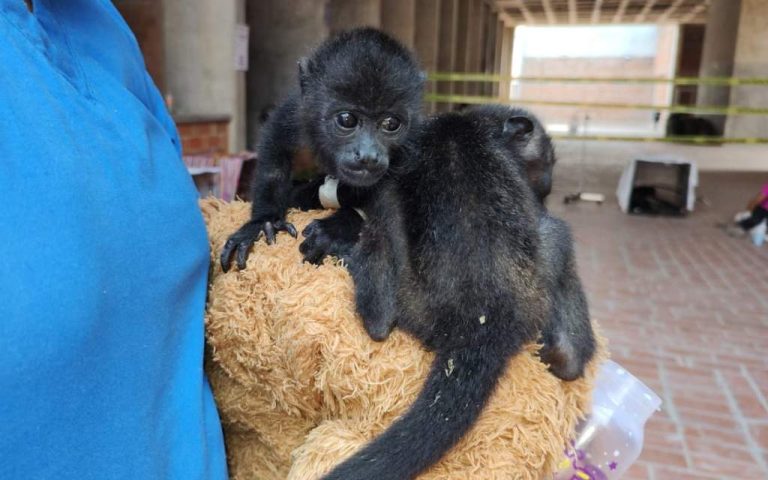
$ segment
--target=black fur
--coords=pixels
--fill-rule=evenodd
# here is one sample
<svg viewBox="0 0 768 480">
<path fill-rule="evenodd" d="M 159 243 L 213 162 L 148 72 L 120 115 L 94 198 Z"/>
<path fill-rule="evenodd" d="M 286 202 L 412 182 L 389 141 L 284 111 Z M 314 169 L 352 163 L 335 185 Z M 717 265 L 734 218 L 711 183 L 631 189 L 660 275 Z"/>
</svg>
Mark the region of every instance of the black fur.
<svg viewBox="0 0 768 480">
<path fill-rule="evenodd" d="M 596 346 L 586 298 L 577 272 L 570 229 L 567 223 L 545 212 L 539 217 L 539 233 L 541 238 L 540 259 L 539 263 L 551 302 L 551 307 L 548 319 L 542 331 L 543 347 L 540 352 L 541 359 L 548 364 L 551 372 L 559 378 L 565 380 L 574 380 L 582 376 L 587 363 L 592 359 Z"/>
<path fill-rule="evenodd" d="M 478 113 L 446 114 L 427 122 L 409 158 L 414 164 L 395 181 L 388 177 L 377 186 L 377 194 L 365 210 L 369 218 L 348 260 L 355 283 L 357 306 L 370 335 L 383 340 L 395 324 L 421 341 L 426 348 L 436 351 L 436 358 L 420 395 L 408 411 L 385 432 L 323 478 L 328 479 L 410 479 L 441 458 L 473 425 L 506 368 L 508 359 L 536 339 L 549 311 L 546 290 L 538 268 L 539 245 L 537 200 L 518 165 L 498 143 Z"/>
<path fill-rule="evenodd" d="M 495 139 L 505 147 L 513 160 L 517 161 L 524 170 L 527 179 L 535 194 L 541 202 L 550 194 L 552 186 L 552 174 L 556 159 L 554 146 L 543 125 L 533 114 L 521 108 L 498 105 L 484 105 L 468 108 L 467 112 L 477 116 L 494 134 Z"/>
<path fill-rule="evenodd" d="M 549 318 L 542 331 L 543 348 L 540 353 L 542 360 L 549 365 L 553 374 L 564 380 L 573 380 L 582 376 L 586 365 L 593 356 L 596 346 L 586 298 L 577 272 L 570 229 L 567 223 L 551 215 L 544 206 L 544 201 L 551 191 L 553 170 L 556 160 L 554 146 L 540 121 L 532 114 L 524 109 L 497 105 L 477 106 L 467 110 L 480 117 L 499 143 L 507 150 L 509 157 L 523 168 L 529 183 L 539 200 L 539 235 L 541 243 L 539 254 L 539 267 L 552 303 Z"/>
<path fill-rule="evenodd" d="M 400 145 L 420 118 L 423 77 L 415 60 L 408 50 L 394 39 L 375 29 L 362 28 L 343 32 L 320 45 L 310 56 L 299 63 L 299 77 L 300 91 L 289 96 L 269 117 L 260 137 L 256 175 L 252 188 L 252 218 L 228 239 L 221 254 L 222 268 L 227 271 L 234 255 L 240 269 L 244 269 L 250 248 L 263 233 L 269 244 L 275 241 L 275 233 L 285 231 L 295 237 L 297 233 L 293 225 L 285 221 L 285 213 L 291 202 L 291 165 L 295 151 L 307 146 L 314 154 L 321 169 L 327 174 L 336 176 L 342 184 L 364 189 L 376 183 L 397 160 Z M 352 115 L 354 126 L 343 128 L 339 114 Z M 385 126 L 393 127 L 399 123 L 397 131 L 386 131 Z"/>
<path fill-rule="evenodd" d="M 583 375 L 584 369 L 594 354 L 596 347 L 587 301 L 577 272 L 570 229 L 567 223 L 551 215 L 544 206 L 544 201 L 551 191 L 553 170 L 556 160 L 553 143 L 536 117 L 524 109 L 497 105 L 464 108 L 476 125 L 488 134 L 490 139 L 505 153 L 507 160 L 517 163 L 538 200 L 538 232 L 541 244 L 538 263 L 551 303 L 548 319 L 542 329 L 543 348 L 540 353 L 542 360 L 549 365 L 553 374 L 564 380 L 573 380 Z M 314 222 L 305 232 L 309 239 L 301 246 L 312 245 L 311 260 L 318 263 L 326 253 L 347 257 L 353 246 L 347 242 L 355 242 L 360 230 L 346 231 L 347 228 L 363 228 L 352 211 L 347 217 L 354 218 L 354 222 L 335 222 L 332 217 Z M 380 328 L 368 331 L 375 340 L 385 339 L 392 327 L 374 322 Z M 372 306 L 360 305 L 361 310 L 370 310 Z M 375 303 L 381 301 L 379 297 L 369 300 Z M 392 289 L 386 285 L 378 288 Z"/>
</svg>

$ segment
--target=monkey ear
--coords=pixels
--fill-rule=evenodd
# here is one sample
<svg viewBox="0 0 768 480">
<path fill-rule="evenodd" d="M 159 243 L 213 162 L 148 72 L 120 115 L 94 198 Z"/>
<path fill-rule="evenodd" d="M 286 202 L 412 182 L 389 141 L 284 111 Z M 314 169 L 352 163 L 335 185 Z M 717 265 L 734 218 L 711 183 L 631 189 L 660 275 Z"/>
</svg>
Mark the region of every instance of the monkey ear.
<svg viewBox="0 0 768 480">
<path fill-rule="evenodd" d="M 505 134 L 508 134 L 514 137 L 518 137 L 529 134 L 534 130 L 534 124 L 529 118 L 522 116 L 517 116 L 509 118 L 505 121 L 503 130 Z"/>
<path fill-rule="evenodd" d="M 306 90 L 309 78 L 310 73 L 309 72 L 310 67 L 309 64 L 309 59 L 306 57 L 301 57 L 298 62 L 298 71 L 300 88 L 303 95 Z"/>
</svg>

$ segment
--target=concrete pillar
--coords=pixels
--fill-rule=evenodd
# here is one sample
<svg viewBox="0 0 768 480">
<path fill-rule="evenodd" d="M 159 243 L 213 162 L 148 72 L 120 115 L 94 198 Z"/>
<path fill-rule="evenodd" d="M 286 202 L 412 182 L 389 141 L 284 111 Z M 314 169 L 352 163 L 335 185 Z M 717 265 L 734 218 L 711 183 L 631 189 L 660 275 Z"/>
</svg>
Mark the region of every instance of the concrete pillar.
<svg viewBox="0 0 768 480">
<path fill-rule="evenodd" d="M 499 74 L 505 77 L 511 76 L 512 70 L 512 57 L 514 37 L 514 27 L 512 26 L 503 25 L 500 54 L 500 69 Z M 510 82 L 507 80 L 502 80 L 499 84 L 499 98 L 505 100 L 509 98 L 510 92 Z"/>
<path fill-rule="evenodd" d="M 261 0 L 248 3 L 247 16 L 251 29 L 250 68 L 247 78 L 247 98 L 248 142 L 251 147 L 255 147 L 258 130 L 261 126 L 260 115 L 265 109 L 277 104 L 293 90 L 298 88 L 297 60 L 308 53 L 328 35 L 326 20 L 325 3 L 312 0 L 297 0 L 289 2 L 281 0 Z"/>
<path fill-rule="evenodd" d="M 484 23 L 483 28 L 484 36 L 482 72 L 489 75 L 495 73 L 496 43 L 496 28 L 497 22 L 495 14 L 491 10 L 488 5 L 484 4 Z M 481 92 L 483 96 L 493 96 L 493 83 L 489 82 L 484 82 Z"/>
<path fill-rule="evenodd" d="M 438 70 L 441 72 L 455 72 L 457 54 L 456 41 L 458 26 L 458 0 L 440 0 L 440 7 L 439 37 L 438 48 Z M 451 95 L 454 91 L 454 82 L 440 82 L 438 85 L 438 93 L 445 95 Z M 453 106 L 449 103 L 443 102 L 437 104 L 437 111 L 441 112 L 450 110 Z"/>
<path fill-rule="evenodd" d="M 494 57 L 493 73 L 499 75 L 501 74 L 502 68 L 502 54 L 504 50 L 504 32 L 505 24 L 496 17 L 495 34 Z M 500 82 L 493 83 L 493 95 L 498 97 L 500 94 Z M 511 69 L 511 59 L 510 61 L 510 71 Z"/>
<path fill-rule="evenodd" d="M 438 71 L 439 34 L 440 22 L 440 8 L 441 4 L 440 0 L 418 0 L 415 5 L 415 19 L 416 25 L 414 31 L 414 49 L 423 69 L 427 72 L 433 72 Z M 433 93 L 435 85 L 430 81 L 426 86 L 426 93 Z M 434 102 L 431 102 L 425 106 L 428 112 L 435 112 L 435 106 Z"/>
<path fill-rule="evenodd" d="M 415 13 L 414 46 L 415 53 L 418 57 L 423 68 L 428 71 L 436 71 L 438 67 L 438 60 L 440 24 L 440 10 L 441 4 L 440 0 L 421 0 L 416 3 Z"/>
<path fill-rule="evenodd" d="M 674 76 L 676 70 L 675 57 L 676 53 L 680 51 L 679 46 L 679 36 L 680 28 L 676 25 L 658 25 L 658 32 L 656 54 L 654 58 L 653 76 L 660 78 L 669 78 Z M 652 103 L 656 105 L 670 105 L 673 101 L 673 95 L 674 89 L 672 84 L 666 83 L 649 84 L 652 90 Z M 663 132 L 663 126 L 666 125 L 669 112 L 664 110 L 659 110 L 659 122 L 654 125 Z"/>
<path fill-rule="evenodd" d="M 739 23 L 741 0 L 711 0 L 705 34 L 700 73 L 700 77 L 732 77 L 734 66 L 734 57 Z M 701 106 L 727 106 L 730 101 L 730 92 L 728 87 L 701 85 L 698 91 L 697 104 Z M 720 132 L 724 130 L 726 116 L 708 116 Z M 764 0 L 756 0 L 756 3 L 761 3 L 765 6 Z"/>
<path fill-rule="evenodd" d="M 742 0 L 741 16 L 738 28 L 738 34 L 733 75 L 737 77 L 768 77 L 768 2 L 764 0 Z M 768 116 L 744 115 L 736 115 L 728 117 L 726 132 L 729 137 L 768 137 Z M 738 86 L 731 89 L 730 105 L 735 106 L 763 107 L 768 106 L 768 86 Z"/>
<path fill-rule="evenodd" d="M 467 39 L 464 63 L 464 71 L 471 73 L 477 73 L 481 71 L 481 67 L 483 54 L 483 4 L 482 0 L 468 0 L 467 22 L 466 35 Z M 477 82 L 467 82 L 465 85 L 465 94 L 470 95 L 478 95 L 480 92 L 481 84 Z"/>
<path fill-rule="evenodd" d="M 455 57 L 452 72 L 462 73 L 467 71 L 467 60 L 469 49 L 469 40 L 468 31 L 470 23 L 469 20 L 470 4 L 472 0 L 457 0 L 456 28 L 454 37 L 455 47 Z M 467 86 L 466 82 L 453 82 L 453 95 L 465 95 L 467 90 Z"/>
<path fill-rule="evenodd" d="M 382 29 L 392 35 L 409 48 L 413 48 L 414 44 L 416 17 L 416 3 L 412 0 L 381 0 L 381 9 L 380 16 Z"/>
<path fill-rule="evenodd" d="M 675 76 L 684 77 L 697 77 L 700 72 L 705 30 L 704 24 L 687 24 L 680 26 L 677 64 Z M 698 86 L 694 85 L 679 85 L 674 87 L 674 103 L 684 105 L 695 105 L 698 90 Z"/>
<path fill-rule="evenodd" d="M 328 9 L 326 15 L 331 35 L 341 30 L 361 26 L 381 27 L 381 18 L 382 0 L 330 0 L 328 3 Z M 285 2 L 289 8 L 294 2 Z M 314 2 L 321 5 L 324 2 Z"/>
<path fill-rule="evenodd" d="M 245 0 L 164 0 L 163 29 L 165 57 L 165 92 L 173 94 L 175 113 L 186 115 L 228 115 L 230 119 L 230 150 L 238 150 L 245 147 L 244 89 L 245 73 L 234 71 L 234 35 L 235 25 L 244 21 Z"/>
</svg>

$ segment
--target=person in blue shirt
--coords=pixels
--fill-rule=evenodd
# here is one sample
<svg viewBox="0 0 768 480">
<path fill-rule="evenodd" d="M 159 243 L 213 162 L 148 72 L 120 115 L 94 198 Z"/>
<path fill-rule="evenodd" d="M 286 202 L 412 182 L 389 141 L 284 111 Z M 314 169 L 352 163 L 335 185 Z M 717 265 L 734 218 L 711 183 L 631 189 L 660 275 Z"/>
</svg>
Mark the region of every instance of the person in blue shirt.
<svg viewBox="0 0 768 480">
<path fill-rule="evenodd" d="M 212 394 L 203 371 L 203 320 L 209 258 L 205 227 L 196 202 L 196 192 L 182 162 L 176 129 L 147 71 L 132 33 L 109 0 L 0 0 L 0 283 L 0 479 L 222 479 L 227 477 L 222 431 Z"/>
</svg>

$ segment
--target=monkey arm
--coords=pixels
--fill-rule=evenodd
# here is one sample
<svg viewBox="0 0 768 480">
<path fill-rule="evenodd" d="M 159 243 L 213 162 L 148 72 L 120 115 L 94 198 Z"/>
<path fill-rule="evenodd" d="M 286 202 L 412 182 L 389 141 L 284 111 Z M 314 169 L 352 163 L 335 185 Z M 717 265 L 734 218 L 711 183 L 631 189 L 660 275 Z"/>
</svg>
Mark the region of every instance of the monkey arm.
<svg viewBox="0 0 768 480">
<path fill-rule="evenodd" d="M 301 134 L 299 124 L 298 99 L 293 95 L 278 108 L 264 127 L 263 134 L 258 150 L 258 160 L 255 178 L 251 189 L 252 207 L 251 219 L 230 237 L 225 244 L 220 257 L 222 267 L 225 272 L 230 268 L 232 256 L 236 253 L 238 269 L 244 269 L 251 246 L 263 234 L 268 244 L 272 244 L 276 240 L 275 233 L 284 230 L 295 238 L 298 233 L 293 225 L 285 221 L 285 214 L 290 200 L 291 190 L 291 166 L 293 155 L 299 145 Z"/>
<path fill-rule="evenodd" d="M 582 375 L 586 365 L 593 356 L 596 346 L 586 298 L 577 271 L 573 248 L 573 242 L 568 225 L 563 221 L 545 213 L 538 224 L 541 241 L 540 262 L 542 275 L 552 301 L 550 313 L 542 333 L 544 345 L 540 353 L 542 360 L 550 366 L 550 371 L 556 376 L 564 380 L 574 380 Z"/>
<path fill-rule="evenodd" d="M 397 300 L 399 292 L 409 277 L 409 253 L 404 220 L 399 199 L 396 194 L 394 184 L 384 181 L 364 211 L 369 218 L 365 221 L 360 237 L 347 260 L 349 269 L 355 283 L 357 312 L 362 316 L 364 326 L 371 338 L 378 341 L 386 339 L 394 326 L 400 310 Z"/>
</svg>

